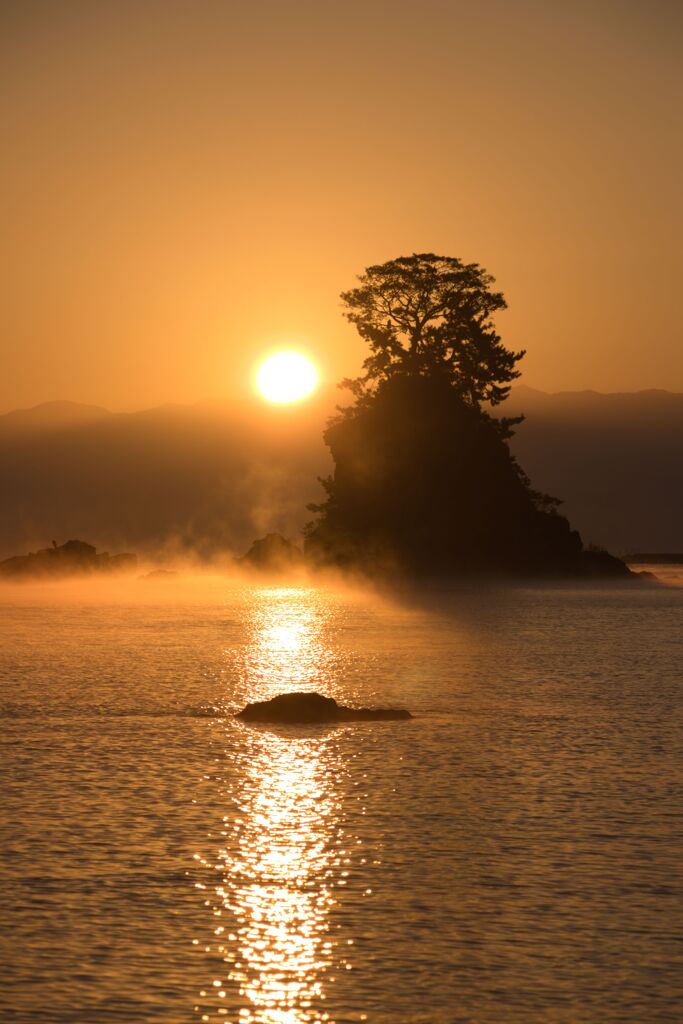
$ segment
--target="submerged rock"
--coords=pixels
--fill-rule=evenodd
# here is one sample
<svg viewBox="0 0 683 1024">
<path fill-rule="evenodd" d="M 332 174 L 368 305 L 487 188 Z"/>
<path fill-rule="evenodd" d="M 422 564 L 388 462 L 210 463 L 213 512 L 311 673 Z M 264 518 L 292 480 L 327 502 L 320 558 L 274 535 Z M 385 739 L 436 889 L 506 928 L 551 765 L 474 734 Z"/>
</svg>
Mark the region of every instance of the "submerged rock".
<svg viewBox="0 0 683 1024">
<path fill-rule="evenodd" d="M 246 721 L 289 724 L 329 723 L 350 721 L 403 720 L 413 718 L 409 711 L 402 709 L 357 709 L 338 705 L 335 699 L 311 692 L 293 692 L 279 695 L 269 700 L 249 704 L 235 716 Z"/>
</svg>

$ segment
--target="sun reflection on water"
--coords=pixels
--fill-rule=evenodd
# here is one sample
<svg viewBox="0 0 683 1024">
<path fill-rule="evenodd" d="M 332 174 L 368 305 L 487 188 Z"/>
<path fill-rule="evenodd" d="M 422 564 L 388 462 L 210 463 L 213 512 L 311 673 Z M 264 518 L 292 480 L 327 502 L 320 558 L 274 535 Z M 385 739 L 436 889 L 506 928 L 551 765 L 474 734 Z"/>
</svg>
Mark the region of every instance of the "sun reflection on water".
<svg viewBox="0 0 683 1024">
<path fill-rule="evenodd" d="M 338 973 L 352 968 L 345 954 L 354 947 L 337 941 L 331 919 L 337 891 L 348 883 L 349 848 L 354 842 L 343 823 L 342 794 L 349 769 L 339 754 L 335 733 L 318 729 L 269 731 L 230 721 L 227 727 L 230 752 L 225 794 L 231 810 L 224 817 L 222 845 L 211 867 L 219 872 L 213 905 L 215 946 L 205 948 L 220 956 L 221 967 L 202 994 L 201 1019 L 205 1021 L 230 1020 L 243 1024 L 308 1024 L 334 1021 L 326 1002 L 326 985 Z M 263 587 L 253 592 L 251 639 L 241 656 L 240 689 L 246 700 L 264 699 L 284 690 L 316 688 L 328 693 L 334 658 L 322 638 L 326 612 L 307 588 Z"/>
<path fill-rule="evenodd" d="M 325 999 L 323 976 L 331 965 L 332 943 L 329 938 L 329 911 L 335 901 L 333 890 L 335 870 L 343 857 L 338 847 L 338 805 L 331 783 L 324 739 L 296 739 L 260 733 L 250 745 L 253 759 L 247 770 L 239 816 L 233 823 L 233 848 L 224 852 L 225 880 L 219 893 L 225 907 L 235 916 L 235 960 L 227 977 L 252 1004 L 239 1018 L 249 1024 L 291 1024 L 330 1019 L 319 1004 Z"/>
<path fill-rule="evenodd" d="M 257 588 L 253 593 L 251 604 L 252 634 L 243 665 L 243 688 L 247 700 L 266 699 L 286 689 L 308 690 L 324 688 L 330 684 L 332 655 L 322 636 L 327 610 L 321 603 L 319 595 L 313 588 L 279 586 Z"/>
</svg>

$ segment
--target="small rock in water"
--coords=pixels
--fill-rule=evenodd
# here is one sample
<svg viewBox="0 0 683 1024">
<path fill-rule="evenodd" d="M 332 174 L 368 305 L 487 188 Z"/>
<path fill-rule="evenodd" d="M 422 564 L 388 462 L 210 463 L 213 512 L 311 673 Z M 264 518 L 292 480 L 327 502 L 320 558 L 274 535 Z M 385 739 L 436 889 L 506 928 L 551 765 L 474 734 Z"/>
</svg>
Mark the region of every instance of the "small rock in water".
<svg viewBox="0 0 683 1024">
<path fill-rule="evenodd" d="M 247 721 L 290 724 L 331 723 L 337 722 L 406 719 L 413 718 L 409 711 L 401 709 L 355 709 L 338 705 L 334 699 L 310 692 L 296 692 L 279 695 L 269 700 L 249 704 L 235 716 Z"/>
</svg>

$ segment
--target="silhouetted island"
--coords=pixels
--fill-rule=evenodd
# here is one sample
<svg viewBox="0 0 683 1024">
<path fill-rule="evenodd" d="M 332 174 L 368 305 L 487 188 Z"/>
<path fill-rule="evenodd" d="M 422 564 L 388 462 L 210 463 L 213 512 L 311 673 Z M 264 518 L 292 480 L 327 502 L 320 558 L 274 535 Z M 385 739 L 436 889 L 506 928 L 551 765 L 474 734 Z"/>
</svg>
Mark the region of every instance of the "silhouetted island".
<svg viewBox="0 0 683 1024">
<path fill-rule="evenodd" d="M 579 534 L 557 510 L 560 501 L 535 490 L 506 443 L 523 417 L 496 419 L 487 410 L 507 398 L 510 382 L 520 376 L 515 366 L 525 353 L 506 350 L 494 328 L 492 314 L 506 306 L 502 294 L 492 290 L 493 278 L 477 265 L 423 253 L 367 269 L 358 287 L 342 295 L 347 317 L 371 347 L 363 378 L 343 382 L 356 400 L 330 421 L 324 436 L 334 461 L 334 474 L 322 482 L 328 496 L 322 504 L 309 506 L 318 516 L 306 529 L 305 555 L 312 561 L 371 573 L 386 572 L 412 577 L 465 576 L 632 577 L 624 562 L 602 550 L 584 548 Z"/>
<path fill-rule="evenodd" d="M 235 717 L 251 722 L 290 724 L 308 724 L 359 721 L 404 720 L 413 718 L 409 711 L 401 709 L 356 709 L 338 705 L 333 698 L 326 697 L 314 692 L 294 692 L 279 695 L 269 700 L 247 704 Z"/>
<path fill-rule="evenodd" d="M 23 555 L 11 557 L 0 563 L 0 575 L 9 578 L 18 579 L 45 576 L 55 577 L 91 573 L 109 573 L 135 570 L 137 563 L 137 558 L 134 554 L 126 553 L 111 555 L 107 552 L 98 553 L 95 547 L 85 542 L 76 539 L 68 541 L 60 546 L 53 541 L 52 547 Z"/>
<path fill-rule="evenodd" d="M 254 541 L 246 554 L 234 561 L 239 565 L 258 570 L 286 571 L 303 566 L 304 556 L 302 550 L 278 533 L 271 533 Z"/>
</svg>

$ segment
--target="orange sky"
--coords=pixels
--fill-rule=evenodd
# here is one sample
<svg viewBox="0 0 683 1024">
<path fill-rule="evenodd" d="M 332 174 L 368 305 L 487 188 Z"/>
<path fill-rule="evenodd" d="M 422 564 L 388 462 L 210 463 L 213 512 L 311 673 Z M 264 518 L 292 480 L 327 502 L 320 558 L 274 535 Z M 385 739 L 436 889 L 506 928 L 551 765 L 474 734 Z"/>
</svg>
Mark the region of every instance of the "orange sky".
<svg viewBox="0 0 683 1024">
<path fill-rule="evenodd" d="M 259 353 L 282 341 L 308 349 L 329 381 L 357 373 L 365 350 L 340 315 L 338 295 L 366 265 L 418 250 L 479 261 L 494 274 L 511 307 L 498 321 L 508 345 L 528 348 L 523 382 L 547 390 L 683 388 L 683 349 L 677 304 L 681 275 L 681 5 L 675 2 L 490 0 L 475 4 L 449 0 L 335 2 L 196 0 L 116 1 L 6 0 L 0 11 L 2 54 L 0 195 L 3 208 L 0 411 L 62 397 L 125 410 L 165 402 L 240 397 Z"/>
</svg>

